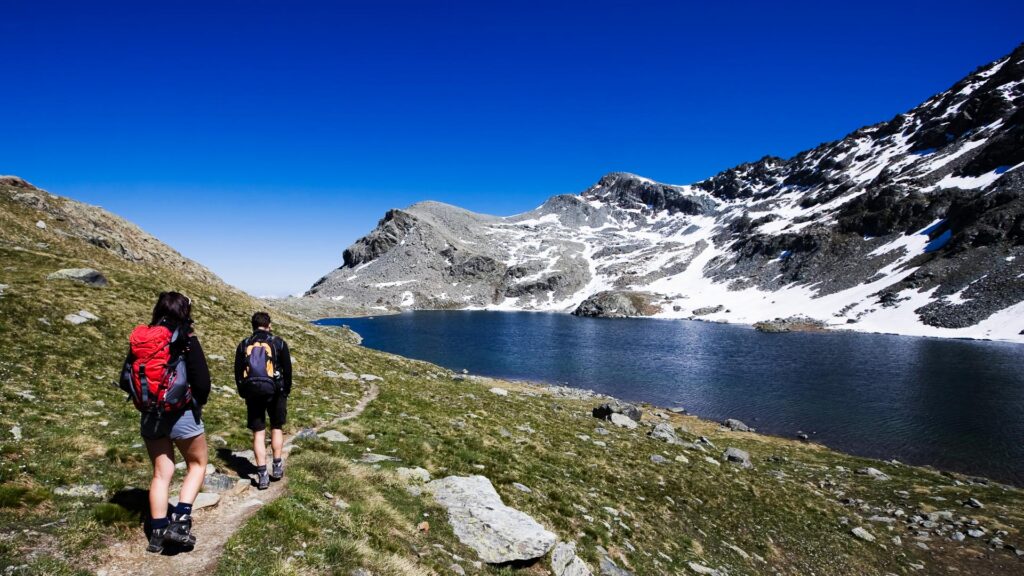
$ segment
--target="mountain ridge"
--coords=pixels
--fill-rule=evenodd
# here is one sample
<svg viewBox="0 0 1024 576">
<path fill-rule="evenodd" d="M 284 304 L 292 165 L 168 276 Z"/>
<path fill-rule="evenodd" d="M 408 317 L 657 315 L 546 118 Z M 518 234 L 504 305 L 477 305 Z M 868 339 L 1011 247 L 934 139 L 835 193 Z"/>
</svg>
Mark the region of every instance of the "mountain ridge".
<svg viewBox="0 0 1024 576">
<path fill-rule="evenodd" d="M 610 172 L 582 193 L 554 195 L 534 210 L 508 217 L 486 216 L 431 201 L 389 211 L 374 230 L 347 248 L 342 266 L 320 279 L 304 296 L 309 299 L 327 299 L 370 311 L 447 308 L 572 311 L 592 295 L 611 290 L 648 291 L 662 298 L 657 317 L 692 318 L 694 310 L 721 307 L 720 311 L 699 316 L 710 320 L 749 323 L 800 313 L 810 315 L 834 327 L 877 332 L 1024 341 L 1024 287 L 1021 251 L 1024 235 L 1024 48 L 1022 44 L 1007 56 L 986 65 L 911 110 L 784 159 L 767 155 L 689 185 L 668 185 L 626 172 Z"/>
</svg>

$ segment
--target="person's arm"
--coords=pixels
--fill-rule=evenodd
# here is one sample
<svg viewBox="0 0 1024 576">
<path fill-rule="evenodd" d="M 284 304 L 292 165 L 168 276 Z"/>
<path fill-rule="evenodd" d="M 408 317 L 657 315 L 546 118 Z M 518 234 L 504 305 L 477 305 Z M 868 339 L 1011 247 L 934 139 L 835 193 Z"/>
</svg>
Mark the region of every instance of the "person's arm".
<svg viewBox="0 0 1024 576">
<path fill-rule="evenodd" d="M 200 406 L 205 405 L 208 400 L 211 388 L 211 380 L 205 354 L 196 336 L 190 336 L 186 361 L 186 373 L 193 399 Z"/>
<path fill-rule="evenodd" d="M 131 380 L 132 376 L 132 367 L 134 359 L 133 355 L 129 349 L 121 371 L 119 382 L 118 384 L 120 389 L 127 393 L 132 394 L 132 384 Z"/>
<path fill-rule="evenodd" d="M 234 373 L 236 386 L 241 396 L 241 386 L 244 373 L 245 359 L 245 355 L 243 347 L 244 343 L 244 340 L 238 344 L 236 350 L 234 364 Z"/>
<path fill-rule="evenodd" d="M 292 386 L 292 366 L 290 354 L 287 344 L 283 339 L 279 339 L 280 343 L 279 360 L 284 395 L 289 396 Z"/>
</svg>

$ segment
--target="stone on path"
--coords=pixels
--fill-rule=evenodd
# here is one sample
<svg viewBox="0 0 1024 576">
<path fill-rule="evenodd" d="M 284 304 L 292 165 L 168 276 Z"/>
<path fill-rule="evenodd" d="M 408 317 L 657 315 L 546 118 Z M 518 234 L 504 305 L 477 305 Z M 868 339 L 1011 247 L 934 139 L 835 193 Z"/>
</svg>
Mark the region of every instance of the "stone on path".
<svg viewBox="0 0 1024 576">
<path fill-rule="evenodd" d="M 69 280 L 96 287 L 103 287 L 108 285 L 108 281 L 104 275 L 95 269 L 87 268 L 72 268 L 70 269 L 62 269 L 52 273 L 47 276 L 47 280 Z"/>
<path fill-rule="evenodd" d="M 592 576 L 592 572 L 585 562 L 577 556 L 575 543 L 560 542 L 555 547 L 552 553 L 551 560 L 551 564 L 552 570 L 555 576 Z"/>
<path fill-rule="evenodd" d="M 221 499 L 221 495 L 216 493 L 206 492 L 200 492 L 197 496 L 193 503 L 193 510 L 197 510 L 217 505 Z M 178 504 L 178 496 L 174 496 L 169 499 L 169 504 L 174 505 Z"/>
<path fill-rule="evenodd" d="M 203 483 L 202 488 L 205 492 L 216 493 L 222 493 L 232 491 L 236 486 L 237 478 L 221 473 L 213 473 L 206 476 Z"/>
<path fill-rule="evenodd" d="M 342 433 L 336 430 L 328 430 L 317 435 L 319 438 L 331 442 L 338 442 L 342 443 L 349 442 L 349 438 Z"/>
<path fill-rule="evenodd" d="M 380 377 L 372 374 L 363 374 L 359 376 L 361 381 L 367 382 L 380 381 L 384 379 Z"/>
<path fill-rule="evenodd" d="M 856 527 L 851 530 L 852 534 L 858 538 L 868 542 L 874 542 L 876 537 L 862 527 Z"/>
<path fill-rule="evenodd" d="M 451 476 L 430 482 L 427 486 L 437 502 L 448 510 L 448 520 L 454 532 L 461 542 L 473 549 L 484 562 L 495 564 L 536 559 L 544 555 L 556 544 L 557 537 L 527 514 L 505 505 L 487 477 L 477 475 L 467 477 Z"/>
</svg>

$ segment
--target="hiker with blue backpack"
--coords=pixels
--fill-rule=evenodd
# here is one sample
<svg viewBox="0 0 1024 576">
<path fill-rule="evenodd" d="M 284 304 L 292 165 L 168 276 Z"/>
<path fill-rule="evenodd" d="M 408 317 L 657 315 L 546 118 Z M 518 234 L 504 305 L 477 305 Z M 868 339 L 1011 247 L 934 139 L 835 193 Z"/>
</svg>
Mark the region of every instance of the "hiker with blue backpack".
<svg viewBox="0 0 1024 576">
<path fill-rule="evenodd" d="M 150 527 L 148 552 L 162 552 L 168 542 L 191 548 L 197 541 L 192 533 L 192 505 L 204 482 L 207 459 L 207 446 L 201 413 L 210 393 L 210 375 L 203 350 L 193 331 L 190 299 L 177 292 L 164 292 L 159 295 L 149 325 L 138 325 L 130 334 L 130 349 L 123 367 L 119 384 L 141 413 L 140 424 L 141 434 L 153 466 L 153 475 L 149 489 Z M 168 503 L 168 494 L 175 470 L 175 447 L 181 452 L 187 465 L 187 471 L 181 487 L 178 504 L 171 508 Z"/>
<path fill-rule="evenodd" d="M 236 349 L 234 368 L 236 384 L 239 395 L 246 401 L 247 415 L 247 426 L 253 433 L 253 446 L 257 467 L 257 489 L 264 490 L 268 488 L 271 480 L 280 480 L 284 475 L 283 454 L 283 429 L 287 416 L 287 399 L 292 387 L 292 370 L 290 354 L 286 341 L 272 334 L 270 314 L 264 312 L 256 312 L 251 319 L 253 333 L 241 341 Z M 267 472 L 266 449 L 266 431 L 268 414 L 271 428 L 271 445 L 273 460 L 271 471 Z"/>
</svg>

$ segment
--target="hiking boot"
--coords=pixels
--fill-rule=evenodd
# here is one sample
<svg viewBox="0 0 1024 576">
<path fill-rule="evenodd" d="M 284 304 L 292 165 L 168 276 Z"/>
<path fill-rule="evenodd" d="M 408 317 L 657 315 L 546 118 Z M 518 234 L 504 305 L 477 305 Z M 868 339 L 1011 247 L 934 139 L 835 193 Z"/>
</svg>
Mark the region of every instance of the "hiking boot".
<svg viewBox="0 0 1024 576">
<path fill-rule="evenodd" d="M 270 482 L 270 478 L 268 473 L 264 472 L 258 474 L 257 485 L 258 490 L 265 490 L 269 488 Z"/>
<path fill-rule="evenodd" d="M 194 546 L 196 542 L 195 536 L 191 533 L 192 523 L 192 518 L 190 514 L 175 514 L 171 514 L 171 522 L 164 536 L 165 540 L 169 540 L 184 546 Z"/>
<path fill-rule="evenodd" d="M 156 553 L 162 552 L 164 548 L 165 536 L 169 529 L 165 528 L 159 529 L 152 529 L 150 534 L 149 543 L 147 547 L 147 552 Z"/>
<path fill-rule="evenodd" d="M 280 481 L 283 477 L 284 471 L 283 460 L 279 462 L 274 462 L 272 465 L 272 470 L 270 473 L 270 479 L 274 481 Z"/>
</svg>

